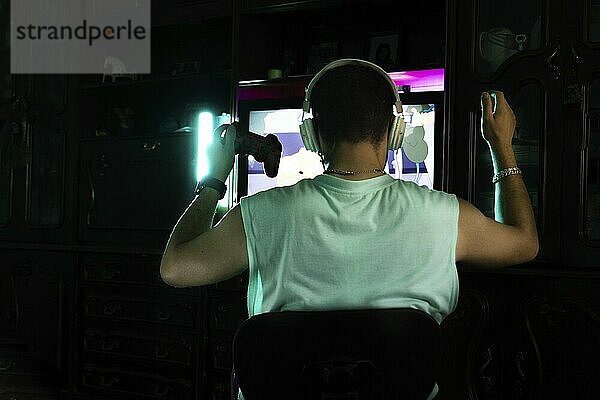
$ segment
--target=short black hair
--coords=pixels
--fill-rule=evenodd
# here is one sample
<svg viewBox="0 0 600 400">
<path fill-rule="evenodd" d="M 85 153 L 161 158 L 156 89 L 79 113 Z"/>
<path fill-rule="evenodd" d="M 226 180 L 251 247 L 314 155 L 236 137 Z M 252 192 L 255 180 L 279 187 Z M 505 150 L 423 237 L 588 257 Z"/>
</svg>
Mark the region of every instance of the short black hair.
<svg viewBox="0 0 600 400">
<path fill-rule="evenodd" d="M 395 102 L 395 97 L 386 78 L 371 67 L 360 65 L 344 65 L 332 69 L 323 74 L 313 88 L 310 99 L 317 126 L 322 138 L 330 144 L 341 141 L 352 143 L 369 142 L 375 146 L 383 140 L 383 135 L 387 134 L 387 130 L 392 114 L 392 107 Z"/>
</svg>

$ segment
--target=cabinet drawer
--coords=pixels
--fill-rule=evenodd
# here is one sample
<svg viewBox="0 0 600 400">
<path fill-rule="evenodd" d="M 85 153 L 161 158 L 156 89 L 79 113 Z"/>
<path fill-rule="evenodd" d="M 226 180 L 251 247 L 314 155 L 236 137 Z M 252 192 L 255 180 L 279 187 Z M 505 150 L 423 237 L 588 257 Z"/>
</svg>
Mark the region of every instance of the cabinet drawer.
<svg viewBox="0 0 600 400">
<path fill-rule="evenodd" d="M 112 255 L 100 254 L 96 255 L 84 256 L 81 260 L 81 276 L 84 283 L 111 283 L 127 285 L 135 285 L 152 286 L 166 293 L 200 296 L 202 293 L 202 287 L 176 288 L 172 287 L 166 284 L 160 276 L 160 256 L 132 255 Z"/>
<path fill-rule="evenodd" d="M 235 333 L 239 325 L 248 317 L 246 304 L 243 298 L 211 298 L 209 307 L 210 313 L 210 331 L 223 331 L 231 333 Z"/>
<path fill-rule="evenodd" d="M 113 330 L 86 328 L 82 338 L 82 347 L 84 352 L 100 353 L 106 355 L 149 360 L 182 365 L 192 367 L 192 359 L 194 343 L 192 336 L 180 335 L 171 335 L 168 337 L 164 335 L 142 335 Z"/>
<path fill-rule="evenodd" d="M 6 390 L 0 389 L 0 400 L 59 400 L 60 398 L 58 393 L 39 393 L 31 392 L 25 389 L 23 390 Z"/>
<path fill-rule="evenodd" d="M 53 377 L 30 375 L 0 375 L 0 400 L 42 400 L 59 399 L 60 383 L 58 377 Z"/>
<path fill-rule="evenodd" d="M 85 364 L 81 375 L 80 390 L 88 393 L 102 395 L 106 398 L 112 398 L 118 394 L 126 394 L 137 398 L 141 396 L 158 399 L 164 399 L 183 400 L 192 398 L 192 386 L 190 381 L 182 378 L 174 378 L 168 377 L 158 374 L 152 374 L 136 373 L 116 368 L 105 368 L 92 364 Z"/>
<path fill-rule="evenodd" d="M 96 317 L 166 324 L 174 325 L 191 328 L 197 328 L 197 321 L 198 307 L 196 303 L 182 299 L 164 298 L 159 298 L 129 293 L 111 294 L 92 291 L 84 291 L 83 312 L 85 317 Z"/>
<path fill-rule="evenodd" d="M 164 240 L 193 198 L 196 158 L 194 135 L 139 139 L 135 138 L 104 140 L 90 140 L 81 143 L 80 170 L 80 230 L 82 242 L 96 242 L 132 244 L 147 246 L 164 245 Z"/>
<path fill-rule="evenodd" d="M 36 376 L 49 376 L 51 375 L 50 371 L 44 371 L 40 364 L 39 356 L 35 354 L 25 353 L 10 353 L 8 354 L 0 354 L 0 375 L 13 375 Z"/>
<path fill-rule="evenodd" d="M 119 256 L 99 255 L 95 256 L 84 257 L 81 262 L 83 280 L 90 282 L 107 282 L 137 284 L 142 284 L 158 286 L 166 286 L 160 277 L 160 259 L 158 256 L 148 257 L 136 255 L 137 256 Z"/>
<path fill-rule="evenodd" d="M 210 368 L 232 369 L 233 365 L 233 357 L 232 348 L 233 336 L 229 338 L 211 337 L 208 345 L 209 365 Z"/>
<path fill-rule="evenodd" d="M 218 372 L 213 371 L 209 373 L 209 400 L 231 400 L 231 373 Z"/>
</svg>

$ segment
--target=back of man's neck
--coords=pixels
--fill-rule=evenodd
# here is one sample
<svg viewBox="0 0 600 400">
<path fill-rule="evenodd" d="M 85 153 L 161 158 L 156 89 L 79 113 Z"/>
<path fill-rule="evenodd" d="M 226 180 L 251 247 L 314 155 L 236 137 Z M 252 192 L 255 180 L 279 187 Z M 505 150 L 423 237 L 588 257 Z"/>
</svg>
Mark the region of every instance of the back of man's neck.
<svg viewBox="0 0 600 400">
<path fill-rule="evenodd" d="M 328 170 L 333 170 L 349 172 L 354 172 L 354 174 L 343 174 L 345 173 L 331 174 L 342 178 L 352 180 L 362 180 L 371 178 L 381 176 L 384 168 L 387 157 L 387 152 L 383 152 L 375 147 L 369 142 L 356 143 L 358 144 L 344 143 L 337 144 L 328 164 Z M 369 172 L 361 172 L 363 171 L 371 171 Z"/>
</svg>

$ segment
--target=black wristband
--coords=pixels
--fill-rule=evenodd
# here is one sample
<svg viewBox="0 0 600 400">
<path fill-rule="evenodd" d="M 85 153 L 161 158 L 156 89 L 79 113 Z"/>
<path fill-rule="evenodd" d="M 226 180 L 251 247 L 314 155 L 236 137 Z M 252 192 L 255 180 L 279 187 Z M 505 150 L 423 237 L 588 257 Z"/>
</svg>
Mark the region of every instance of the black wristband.
<svg viewBox="0 0 600 400">
<path fill-rule="evenodd" d="M 227 187 L 223 182 L 217 179 L 210 177 L 206 177 L 199 181 L 196 187 L 195 194 L 197 195 L 206 187 L 211 187 L 219 192 L 219 200 L 224 198 Z"/>
</svg>

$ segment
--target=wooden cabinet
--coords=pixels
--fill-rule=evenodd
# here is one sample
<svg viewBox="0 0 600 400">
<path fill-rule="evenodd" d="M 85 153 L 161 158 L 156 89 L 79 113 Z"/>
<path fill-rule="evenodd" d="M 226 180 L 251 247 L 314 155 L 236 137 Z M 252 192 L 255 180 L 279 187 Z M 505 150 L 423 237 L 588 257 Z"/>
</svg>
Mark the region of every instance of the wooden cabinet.
<svg viewBox="0 0 600 400">
<path fill-rule="evenodd" d="M 40 75 L 10 74 L 10 58 L 9 1 L 2 0 L 0 6 L 0 240 L 14 242 L 32 242 L 61 243 L 66 241 L 73 223 L 69 211 L 73 208 L 72 193 L 68 184 L 68 173 L 73 170 L 74 154 L 69 151 L 68 118 L 67 104 L 69 99 L 70 77 L 63 75 Z"/>
<path fill-rule="evenodd" d="M 206 372 L 208 380 L 208 399 L 231 399 L 231 377 L 233 365 L 233 355 L 232 348 L 234 335 L 241 323 L 248 318 L 246 299 L 246 295 L 248 280 L 248 273 L 246 272 L 233 278 L 210 287 L 208 293 L 208 318 L 207 357 Z"/>
<path fill-rule="evenodd" d="M 490 179 L 493 172 L 488 148 L 480 134 L 480 93 L 492 89 L 504 90 L 518 120 L 513 145 L 535 210 L 541 242 L 539 260 L 566 267 L 599 267 L 600 243 L 597 238 L 598 222 L 597 148 L 595 87 L 596 75 L 600 70 L 600 49 L 591 38 L 595 33 L 594 16 L 597 8 L 592 1 L 554 3 L 540 0 L 525 3 L 516 1 L 506 4 L 475 0 L 459 6 L 449 2 L 449 19 L 454 27 L 449 30 L 449 75 L 447 105 L 452 157 L 457 162 L 453 169 L 452 190 L 472 201 L 485 212 L 491 215 L 493 208 L 493 188 Z"/>
<path fill-rule="evenodd" d="M 0 320 L 0 397 L 10 394 L 18 398 L 58 398 L 59 394 L 69 392 L 69 357 L 70 323 L 72 312 L 74 272 L 71 268 L 73 260 L 71 256 L 48 253 L 39 253 L 29 254 L 15 251 L 3 253 L 1 276 L 3 289 L 0 298 L 2 309 Z"/>
<path fill-rule="evenodd" d="M 80 272 L 77 315 L 77 343 L 74 356 L 76 372 L 75 393 L 79 396 L 101 396 L 113 398 L 125 398 L 129 396 L 174 399 L 196 399 L 204 390 L 205 383 L 202 377 L 204 349 L 205 319 L 204 290 L 200 288 L 175 289 L 163 283 L 159 275 L 160 257 L 154 256 L 115 254 L 89 254 L 80 258 Z"/>
<path fill-rule="evenodd" d="M 129 246 L 146 249 L 164 249 L 169 234 L 180 216 L 193 199 L 198 167 L 204 160 L 198 158 L 198 115 L 205 110 L 216 116 L 229 112 L 231 74 L 231 20 L 224 17 L 195 23 L 153 28 L 152 74 L 133 79 L 121 78 L 103 81 L 98 75 L 80 78 L 78 90 L 77 121 L 79 139 L 78 198 L 78 243 Z M 184 7 L 210 2 L 173 2 L 163 5 L 170 9 L 177 3 Z"/>
<path fill-rule="evenodd" d="M 491 160 L 487 146 L 481 136 L 481 92 L 492 89 L 503 90 L 517 118 L 513 147 L 534 207 L 541 247 L 537 260 L 526 265 L 490 272 L 460 267 L 461 301 L 457 310 L 443 323 L 452 355 L 462 346 L 459 370 L 449 369 L 441 385 L 440 398 L 533 399 L 587 398 L 597 391 L 598 349 L 593 343 L 600 328 L 598 289 L 599 285 L 600 247 L 597 237 L 597 127 L 595 85 L 600 68 L 597 18 L 598 10 L 596 1 L 556 2 L 541 0 L 526 2 L 511 1 L 502 3 L 473 0 L 459 4 L 448 1 L 446 128 L 449 132 L 451 168 L 450 190 L 471 201 L 491 217 L 494 209 Z"/>
<path fill-rule="evenodd" d="M 600 188 L 599 183 L 600 133 L 598 129 L 599 84 L 600 64 L 600 41 L 597 22 L 599 5 L 597 1 L 590 0 L 579 2 L 575 5 L 568 7 L 563 15 L 562 36 L 560 43 L 560 70 L 563 83 L 564 123 L 564 142 L 562 168 L 563 173 L 562 204 L 562 229 L 565 240 L 561 247 L 563 263 L 570 266 L 598 267 L 600 256 Z"/>
<path fill-rule="evenodd" d="M 600 349 L 593 338 L 600 334 L 600 298 L 597 293 L 599 274 L 577 277 L 561 272 L 535 273 L 515 270 L 484 273 L 480 271 L 460 271 L 461 295 L 456 311 L 443 322 L 444 344 L 444 367 L 439 382 L 441 399 L 467 398 L 472 399 L 585 399 L 597 392 Z"/>
<path fill-rule="evenodd" d="M 92 139 L 81 142 L 80 187 L 80 240 L 85 243 L 102 243 L 109 244 L 121 241 L 127 243 L 159 248 L 165 245 L 168 235 L 182 213 L 192 200 L 196 180 L 195 176 L 197 160 L 197 138 L 189 133 L 169 136 L 121 139 Z"/>
<path fill-rule="evenodd" d="M 12 82 L 14 86 L 12 99 L 2 106 L 5 116 L 0 118 L 1 131 L 0 138 L 2 154 L 0 166 L 0 184 L 2 191 L 0 198 L 0 238 L 13 241 L 30 241 L 43 240 L 47 242 L 59 242 L 65 240 L 67 227 L 65 226 L 66 184 L 66 171 L 72 159 L 67 153 L 67 126 L 66 107 L 68 88 L 68 79 L 63 76 L 36 76 L 34 77 L 15 77 Z"/>
</svg>

